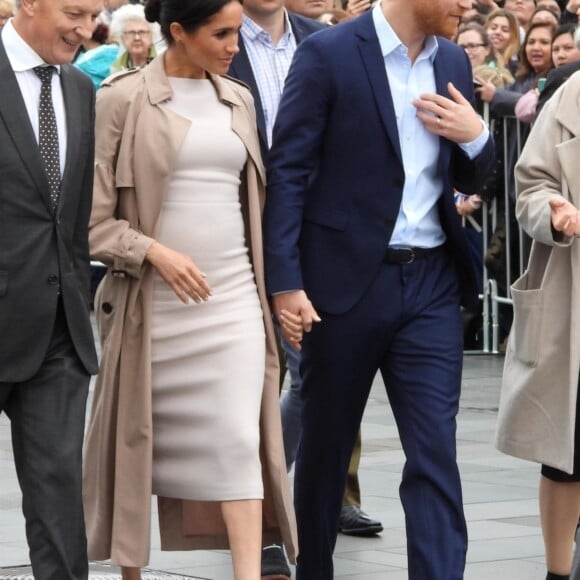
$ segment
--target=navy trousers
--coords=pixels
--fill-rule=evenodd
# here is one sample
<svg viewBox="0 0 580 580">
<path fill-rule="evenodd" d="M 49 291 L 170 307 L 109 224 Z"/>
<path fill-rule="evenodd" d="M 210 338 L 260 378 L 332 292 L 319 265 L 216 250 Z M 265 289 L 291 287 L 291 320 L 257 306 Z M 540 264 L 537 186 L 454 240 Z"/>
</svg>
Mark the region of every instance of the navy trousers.
<svg viewBox="0 0 580 580">
<path fill-rule="evenodd" d="M 463 578 L 467 541 L 460 480 L 456 460 L 456 417 L 459 401 L 462 364 L 462 332 L 457 271 L 446 252 L 442 251 L 407 265 L 384 264 L 361 300 L 348 313 L 337 315 L 319 312 L 322 319 L 304 339 L 301 369 L 303 380 L 302 438 L 297 457 L 295 475 L 295 505 L 298 524 L 299 552 L 296 580 L 333 580 L 332 556 L 336 541 L 339 516 L 350 457 L 374 376 L 381 371 L 406 458 L 399 492 L 406 519 L 409 578 L 413 580 L 459 580 Z"/>
</svg>

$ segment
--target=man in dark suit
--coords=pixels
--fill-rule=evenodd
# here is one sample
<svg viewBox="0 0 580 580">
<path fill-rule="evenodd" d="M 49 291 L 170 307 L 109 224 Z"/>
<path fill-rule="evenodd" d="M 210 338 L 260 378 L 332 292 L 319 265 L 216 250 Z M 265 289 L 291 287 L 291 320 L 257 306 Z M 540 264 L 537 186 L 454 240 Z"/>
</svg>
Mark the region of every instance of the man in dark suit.
<svg viewBox="0 0 580 580">
<path fill-rule="evenodd" d="M 477 193 L 495 160 L 489 131 L 473 109 L 472 69 L 464 52 L 443 37 L 453 37 L 462 13 L 471 6 L 471 0 L 384 0 L 368 13 L 304 40 L 298 48 L 284 87 L 269 157 L 265 223 L 266 278 L 274 309 L 289 340 L 301 327 L 306 333 L 302 342 L 302 441 L 297 456 L 294 487 L 299 541 L 297 580 L 332 580 L 332 559 L 349 458 L 376 370 L 381 370 L 406 456 L 399 494 L 406 514 L 409 578 L 416 580 L 458 580 L 463 577 L 467 540 L 455 440 L 462 367 L 462 332 L 460 304 L 473 305 L 478 298 L 468 248 L 454 204 L 453 191 Z"/>
<path fill-rule="evenodd" d="M 297 45 L 309 35 L 328 26 L 306 16 L 286 11 L 284 0 L 244 0 L 244 20 L 239 38 L 239 52 L 234 58 L 228 74 L 242 81 L 249 86 L 254 98 L 262 157 L 266 160 L 271 141 L 271 135 L 286 75 Z M 299 352 L 283 338 L 281 346 L 291 379 L 290 392 L 282 399 L 281 404 L 285 451 L 288 469 L 293 465 L 301 432 L 299 395 L 301 384 L 299 369 Z M 360 508 L 360 492 L 357 472 L 360 459 L 360 440 L 359 436 L 350 469 L 344 509 L 349 517 L 348 522 L 353 535 L 372 535 L 383 530 L 380 521 L 369 518 Z M 280 545 L 272 545 L 264 548 L 262 562 L 262 579 L 267 580 L 289 580 L 291 573 Z M 340 525 L 347 527 L 342 520 Z"/>
<path fill-rule="evenodd" d="M 11 421 L 14 460 L 23 498 L 23 512 L 35 580 L 82 580 L 89 577 L 81 491 L 81 464 L 85 409 L 90 374 L 97 372 L 97 361 L 89 315 L 89 263 L 87 230 L 92 198 L 94 93 L 90 80 L 67 64 L 71 61 L 83 40 L 90 38 L 101 7 L 101 0 L 20 0 L 16 16 L 5 25 L 0 36 L 0 290 L 0 412 L 5 412 Z"/>
</svg>

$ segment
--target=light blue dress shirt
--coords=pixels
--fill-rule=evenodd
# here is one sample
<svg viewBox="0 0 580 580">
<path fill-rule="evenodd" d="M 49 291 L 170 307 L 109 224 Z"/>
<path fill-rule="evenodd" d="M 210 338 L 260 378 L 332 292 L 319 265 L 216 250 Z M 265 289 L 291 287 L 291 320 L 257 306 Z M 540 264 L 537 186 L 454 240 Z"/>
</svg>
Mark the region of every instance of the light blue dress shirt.
<svg viewBox="0 0 580 580">
<path fill-rule="evenodd" d="M 417 116 L 417 111 L 411 102 L 422 94 L 436 92 L 433 62 L 438 49 L 437 37 L 431 36 L 426 38 L 423 49 L 413 64 L 410 60 L 407 47 L 400 40 L 386 19 L 379 3 L 373 9 L 372 16 L 383 56 L 396 116 L 400 146 L 405 173 L 405 181 L 400 209 L 389 245 L 398 246 L 436 247 L 443 244 L 446 238 L 440 223 L 437 202 L 442 193 L 443 183 L 442 177 L 436 174 L 441 139 L 427 130 Z M 483 131 L 473 142 L 459 145 L 471 160 L 483 150 L 489 136 L 489 131 L 483 123 Z"/>
<path fill-rule="evenodd" d="M 265 119 L 268 147 L 272 145 L 272 132 L 284 84 L 296 47 L 296 41 L 286 12 L 285 17 L 285 31 L 277 44 L 273 43 L 269 33 L 244 14 L 241 31 L 246 50 L 258 88 Z"/>
</svg>

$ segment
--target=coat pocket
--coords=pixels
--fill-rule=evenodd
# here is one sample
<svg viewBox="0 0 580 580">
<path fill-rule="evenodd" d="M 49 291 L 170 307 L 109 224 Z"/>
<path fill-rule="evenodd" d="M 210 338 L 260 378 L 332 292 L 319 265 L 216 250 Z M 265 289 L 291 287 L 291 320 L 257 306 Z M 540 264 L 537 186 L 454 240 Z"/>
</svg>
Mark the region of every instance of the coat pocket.
<svg viewBox="0 0 580 580">
<path fill-rule="evenodd" d="M 510 337 L 510 345 L 516 358 L 526 365 L 536 366 L 539 358 L 542 333 L 543 306 L 544 290 L 540 288 L 528 289 L 528 274 L 526 273 L 513 284 L 511 289 L 512 293 L 514 317 Z"/>
</svg>

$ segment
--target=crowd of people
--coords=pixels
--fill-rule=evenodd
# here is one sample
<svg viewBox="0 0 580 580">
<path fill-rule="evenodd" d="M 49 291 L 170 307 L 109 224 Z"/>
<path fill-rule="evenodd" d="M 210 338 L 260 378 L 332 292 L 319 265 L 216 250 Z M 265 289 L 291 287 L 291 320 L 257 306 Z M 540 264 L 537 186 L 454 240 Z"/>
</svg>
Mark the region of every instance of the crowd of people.
<svg viewBox="0 0 580 580">
<path fill-rule="evenodd" d="M 13 448 L 34 575 L 37 580 L 87 580 L 89 558 L 120 565 L 124 580 L 138 580 L 149 559 L 153 495 L 157 497 L 161 545 L 166 550 L 230 548 L 235 580 L 290 580 L 289 558 L 299 580 L 331 580 L 337 533 L 367 536 L 382 532 L 382 523 L 363 512 L 357 474 L 361 451 L 360 423 L 373 378 L 381 372 L 406 458 L 399 491 L 406 520 L 409 579 L 460 580 L 468 546 L 455 441 L 467 312 L 478 310 L 484 260 L 480 232 L 468 226 L 491 199 L 508 200 L 531 242 L 529 269 L 513 286 L 514 322 L 508 341 L 497 440 L 502 451 L 541 463 L 540 502 L 548 580 L 569 579 L 580 503 L 577 415 L 580 360 L 575 337 L 577 237 L 580 233 L 575 170 L 580 58 L 580 0 L 319 0 L 145 0 L 0 0 L 0 328 L 13 329 L 0 344 L 0 409 L 11 419 Z M 85 410 L 90 376 L 98 375 L 85 436 Z M 93 306 L 102 353 L 98 365 L 90 321 Z M 92 281 L 99 288 L 91 295 L 91 259 L 106 265 Z M 291 387 L 279 399 L 286 370 Z M 294 468 L 293 495 L 286 474 Z"/>
</svg>

